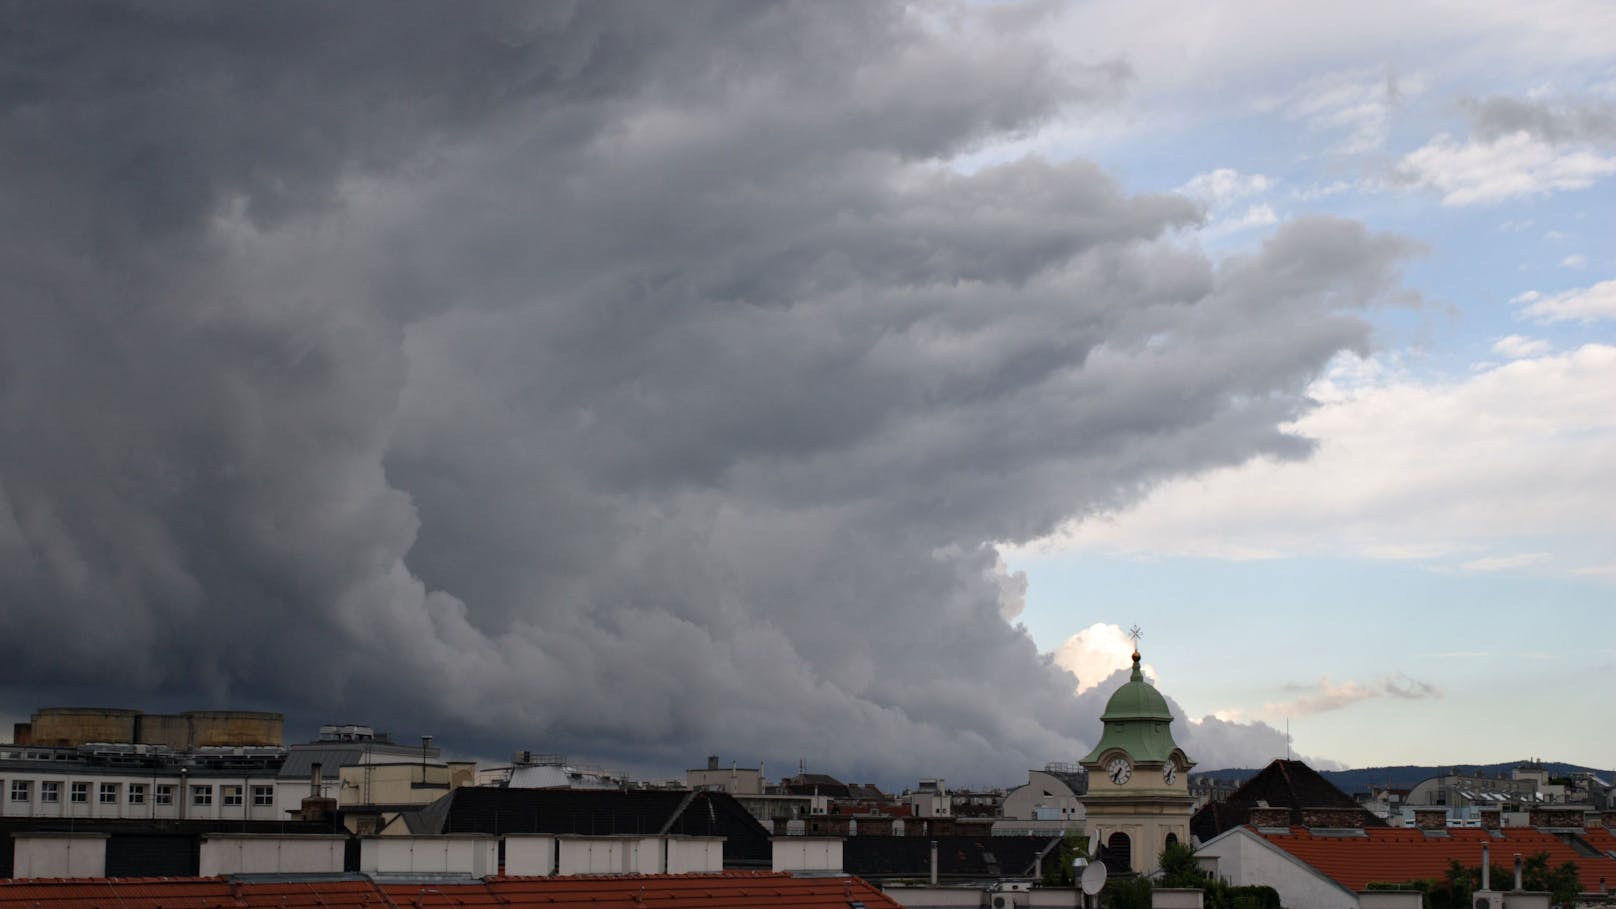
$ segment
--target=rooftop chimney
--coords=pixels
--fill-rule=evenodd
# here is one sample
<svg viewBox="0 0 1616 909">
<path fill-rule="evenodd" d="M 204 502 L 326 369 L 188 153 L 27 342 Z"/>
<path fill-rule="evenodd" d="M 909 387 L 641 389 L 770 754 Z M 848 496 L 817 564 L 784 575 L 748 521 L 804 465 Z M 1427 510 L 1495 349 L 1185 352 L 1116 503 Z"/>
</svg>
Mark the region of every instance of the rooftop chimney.
<svg viewBox="0 0 1616 909">
<path fill-rule="evenodd" d="M 323 797 L 323 787 L 322 764 L 318 762 L 310 762 L 310 794 L 301 802 L 298 817 L 302 820 L 320 820 L 335 816 L 337 800 Z"/>
<path fill-rule="evenodd" d="M 1291 817 L 1290 808 L 1264 806 L 1250 808 L 1249 821 L 1251 825 L 1260 828 L 1289 828 Z"/>
<path fill-rule="evenodd" d="M 1416 828 L 1423 830 L 1445 830 L 1447 826 L 1447 810 L 1442 807 L 1420 807 L 1413 810 Z"/>
</svg>

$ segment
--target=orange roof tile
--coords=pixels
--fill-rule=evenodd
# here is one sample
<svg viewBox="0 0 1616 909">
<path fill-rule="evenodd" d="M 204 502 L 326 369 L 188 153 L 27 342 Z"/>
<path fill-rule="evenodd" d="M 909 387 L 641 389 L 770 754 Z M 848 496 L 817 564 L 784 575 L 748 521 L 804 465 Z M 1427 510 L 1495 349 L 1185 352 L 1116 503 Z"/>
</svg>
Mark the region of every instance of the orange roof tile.
<svg viewBox="0 0 1616 909">
<path fill-rule="evenodd" d="M 446 909 L 450 907 L 544 907 L 550 909 L 794 909 L 847 908 L 852 900 L 874 909 L 901 909 L 898 904 L 865 881 L 852 877 L 802 877 L 770 872 L 725 872 L 716 874 L 549 877 L 497 877 L 475 882 L 377 883 L 367 880 L 322 880 L 233 882 L 219 878 L 176 878 L 0 881 L 0 909 L 305 909 Z"/>
<path fill-rule="evenodd" d="M 1527 857 L 1547 852 L 1551 868 L 1574 861 L 1584 891 L 1598 891 L 1601 877 L 1616 883 L 1616 858 L 1583 856 L 1555 835 L 1525 828 L 1504 828 L 1498 838 L 1476 828 L 1449 828 L 1447 836 L 1428 837 L 1420 830 L 1409 828 L 1367 828 L 1363 837 L 1315 836 L 1299 826 L 1288 833 L 1260 833 L 1265 839 L 1349 889 L 1362 890 L 1371 882 L 1393 882 L 1442 877 L 1454 859 L 1466 867 L 1479 867 L 1483 842 L 1489 846 L 1491 864 L 1511 868 L 1515 852 Z M 1598 850 L 1616 849 L 1616 839 L 1607 831 L 1590 829 L 1584 838 Z M 1497 888 L 1507 889 L 1513 881 L 1494 882 Z"/>
</svg>

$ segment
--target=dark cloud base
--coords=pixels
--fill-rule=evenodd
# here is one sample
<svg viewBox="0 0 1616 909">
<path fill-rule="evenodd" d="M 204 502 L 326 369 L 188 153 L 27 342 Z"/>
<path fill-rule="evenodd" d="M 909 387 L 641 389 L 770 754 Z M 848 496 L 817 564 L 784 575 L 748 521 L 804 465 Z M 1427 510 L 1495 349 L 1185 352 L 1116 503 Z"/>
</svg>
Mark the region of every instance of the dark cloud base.
<svg viewBox="0 0 1616 909">
<path fill-rule="evenodd" d="M 13 714 L 52 700 L 185 708 L 228 704 L 454 736 L 471 752 L 539 747 L 675 769 L 712 750 L 896 782 L 920 773 L 989 781 L 1082 753 L 1101 705 L 1001 617 L 1017 608 L 989 541 L 1027 540 L 1090 510 L 1126 503 L 1161 479 L 1266 453 L 1301 456 L 1308 445 L 1278 428 L 1306 408 L 1305 386 L 1334 354 L 1367 343 L 1356 309 L 1392 293 L 1407 243 L 1327 218 L 1284 224 L 1260 252 L 1214 266 L 1179 233 L 1202 216 L 1185 198 L 1128 194 L 1090 163 L 1022 160 L 964 175 L 946 161 L 1122 90 L 1126 66 L 1062 70 L 1020 24 L 985 11 L 807 4 L 553 5 L 268 5 L 9 4 L 0 9 L 0 178 L 4 191 L 0 363 L 0 683 Z M 1277 732 L 1207 720 L 1184 735 L 1207 767 L 1271 755 Z"/>
</svg>

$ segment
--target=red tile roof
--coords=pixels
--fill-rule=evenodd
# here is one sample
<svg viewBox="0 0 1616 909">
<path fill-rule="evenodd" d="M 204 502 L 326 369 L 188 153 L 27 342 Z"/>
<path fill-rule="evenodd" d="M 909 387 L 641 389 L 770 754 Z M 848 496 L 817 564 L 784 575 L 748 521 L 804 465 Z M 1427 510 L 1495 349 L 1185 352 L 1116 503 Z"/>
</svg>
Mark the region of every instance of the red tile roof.
<svg viewBox="0 0 1616 909">
<path fill-rule="evenodd" d="M 869 883 L 854 877 L 797 877 L 783 873 L 735 871 L 715 874 L 548 877 L 495 877 L 473 882 L 383 883 L 343 879 L 236 883 L 220 878 L 161 878 L 0 881 L 0 909 L 303 909 L 442 909 L 446 907 L 544 907 L 548 909 L 781 909 L 847 909 L 854 900 L 871 909 L 902 909 Z"/>
<path fill-rule="evenodd" d="M 1551 869 L 1569 861 L 1576 863 L 1583 891 L 1598 891 L 1601 877 L 1616 885 L 1616 858 L 1583 856 L 1556 835 L 1525 828 L 1504 828 L 1498 838 L 1477 828 L 1450 828 L 1445 836 L 1428 837 L 1420 830 L 1409 828 L 1366 828 L 1364 837 L 1315 836 L 1299 826 L 1288 833 L 1259 833 L 1268 841 L 1351 890 L 1363 890 L 1369 882 L 1393 882 L 1442 877 L 1453 859 L 1468 867 L 1479 867 L 1483 842 L 1490 846 L 1490 863 L 1512 869 L 1514 853 L 1528 857 L 1547 852 Z M 1608 830 L 1590 829 L 1582 838 L 1601 852 L 1616 849 L 1616 839 Z M 1513 881 L 1493 882 L 1496 889 L 1508 889 Z"/>
</svg>

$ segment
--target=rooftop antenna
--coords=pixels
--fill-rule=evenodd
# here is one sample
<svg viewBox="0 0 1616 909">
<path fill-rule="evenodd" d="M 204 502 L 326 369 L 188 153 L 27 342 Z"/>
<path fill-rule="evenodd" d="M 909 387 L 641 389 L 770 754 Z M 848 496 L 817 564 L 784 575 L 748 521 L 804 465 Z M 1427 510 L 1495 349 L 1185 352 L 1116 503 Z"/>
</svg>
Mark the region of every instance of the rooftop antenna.
<svg viewBox="0 0 1616 909">
<path fill-rule="evenodd" d="M 1286 760 L 1288 761 L 1292 760 L 1291 738 L 1290 725 L 1290 719 L 1287 715 L 1286 722 L 1286 733 L 1287 751 Z"/>
</svg>

